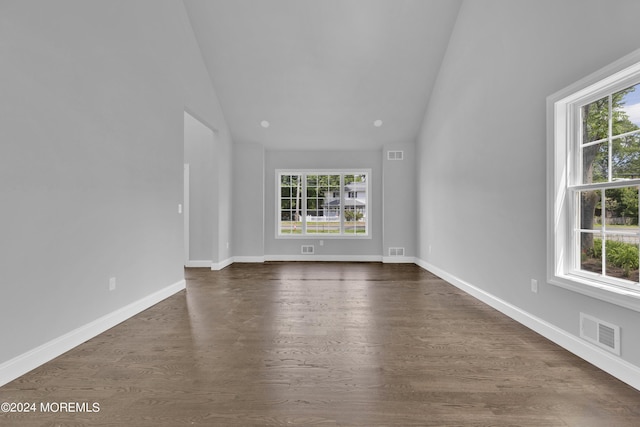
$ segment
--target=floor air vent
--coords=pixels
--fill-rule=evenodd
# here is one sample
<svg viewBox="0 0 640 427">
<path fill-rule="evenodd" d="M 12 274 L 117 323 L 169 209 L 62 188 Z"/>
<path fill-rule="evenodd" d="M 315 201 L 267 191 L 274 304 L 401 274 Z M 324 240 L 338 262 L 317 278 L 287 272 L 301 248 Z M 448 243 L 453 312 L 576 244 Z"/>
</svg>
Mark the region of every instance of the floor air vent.
<svg viewBox="0 0 640 427">
<path fill-rule="evenodd" d="M 589 315 L 580 312 L 580 336 L 584 339 L 619 356 L 620 354 L 620 330 L 619 326 L 608 323 Z"/>
<path fill-rule="evenodd" d="M 399 256 L 404 256 L 404 248 L 402 247 L 390 247 L 389 250 L 389 255 L 390 257 Z"/>
<path fill-rule="evenodd" d="M 301 248 L 301 253 L 306 255 L 310 254 L 314 254 L 314 246 L 312 245 L 302 245 Z"/>
</svg>

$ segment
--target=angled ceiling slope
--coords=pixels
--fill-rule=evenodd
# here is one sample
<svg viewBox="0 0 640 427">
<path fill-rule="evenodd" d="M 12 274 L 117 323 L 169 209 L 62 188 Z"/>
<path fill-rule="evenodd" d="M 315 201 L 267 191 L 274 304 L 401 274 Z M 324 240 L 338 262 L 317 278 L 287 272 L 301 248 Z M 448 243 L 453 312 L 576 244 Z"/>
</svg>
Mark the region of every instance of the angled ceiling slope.
<svg viewBox="0 0 640 427">
<path fill-rule="evenodd" d="M 385 143 L 415 140 L 460 6 L 460 1 L 444 0 L 184 0 L 193 28 L 233 137 L 234 141 L 259 143 L 270 149 L 376 149 Z M 382 120 L 382 126 L 374 126 L 375 120 Z M 260 126 L 266 119 L 268 127 Z"/>
</svg>

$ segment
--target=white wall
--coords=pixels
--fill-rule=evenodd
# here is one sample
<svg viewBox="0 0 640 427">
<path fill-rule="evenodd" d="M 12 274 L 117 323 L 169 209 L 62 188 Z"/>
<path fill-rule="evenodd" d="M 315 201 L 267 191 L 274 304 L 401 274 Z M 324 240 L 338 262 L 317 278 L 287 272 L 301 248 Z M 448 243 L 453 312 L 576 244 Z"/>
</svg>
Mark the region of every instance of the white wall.
<svg viewBox="0 0 640 427">
<path fill-rule="evenodd" d="M 501 300 L 565 333 L 567 342 L 579 334 L 579 312 L 595 315 L 622 328 L 622 360 L 640 368 L 639 313 L 571 292 L 545 283 L 546 271 L 546 97 L 639 47 L 637 33 L 640 1 L 544 0 L 540 1 L 486 0 L 464 2 L 428 108 L 418 145 L 419 229 L 418 255 L 422 261 Z M 532 277 L 540 282 L 539 294 L 529 291 Z"/>
<path fill-rule="evenodd" d="M 185 111 L 184 116 L 184 162 L 189 165 L 189 261 L 205 261 L 211 264 L 213 259 L 217 257 L 218 245 L 218 213 L 217 209 L 218 193 L 218 169 L 215 142 L 214 131 Z"/>
<path fill-rule="evenodd" d="M 183 277 L 183 219 L 176 208 L 182 202 L 183 152 L 183 112 L 186 108 L 218 130 L 221 164 L 230 164 L 231 144 L 229 134 L 181 1 L 125 0 L 94 2 L 61 0 L 55 1 L 1 1 L 0 7 L 0 181 L 2 238 L 0 242 L 0 335 L 0 370 L 12 368 L 9 362 L 44 344 L 182 281 Z M 218 227 L 222 239 L 230 236 L 230 165 L 221 168 Z M 117 289 L 111 293 L 108 288 L 109 277 L 117 278 Z"/>
<path fill-rule="evenodd" d="M 403 247 L 405 251 L 405 258 L 412 261 L 416 255 L 417 227 L 417 196 L 415 142 L 401 143 L 386 144 L 383 148 L 382 158 L 383 176 L 383 256 L 388 256 L 390 247 Z M 388 160 L 387 151 L 403 151 L 403 160 Z M 397 261 L 397 259 L 389 259 L 386 261 Z"/>
<path fill-rule="evenodd" d="M 265 150 L 261 145 L 248 143 L 235 143 L 233 151 L 233 210 L 234 214 L 233 229 L 233 254 L 237 256 L 237 261 L 262 261 L 264 256 L 264 219 L 265 205 L 264 192 L 265 188 L 264 175 Z"/>
<path fill-rule="evenodd" d="M 217 250 L 214 254 L 213 264 L 221 267 L 228 265 L 232 258 L 232 249 L 233 231 L 232 227 L 234 222 L 233 213 L 233 195 L 232 191 L 233 171 L 232 167 L 233 157 L 233 146 L 231 142 L 231 138 L 226 128 L 226 124 L 220 112 L 220 122 L 224 124 L 224 128 L 216 133 L 216 148 L 218 184 L 217 193 Z"/>
<path fill-rule="evenodd" d="M 311 259 L 360 260 L 381 260 L 388 255 L 388 246 L 405 248 L 405 258 L 385 258 L 384 262 L 413 262 L 416 251 L 416 223 L 415 142 L 386 144 L 383 150 L 345 152 L 332 150 L 322 151 L 281 151 L 265 150 L 261 145 L 235 142 L 234 147 L 233 165 L 234 261 L 260 262 L 265 259 Z M 280 169 L 372 169 L 370 225 L 371 239 L 314 238 L 278 239 L 276 235 L 275 170 Z M 405 161 L 386 161 L 386 150 L 404 150 Z M 300 245 L 315 245 L 315 255 L 301 257 Z"/>
</svg>

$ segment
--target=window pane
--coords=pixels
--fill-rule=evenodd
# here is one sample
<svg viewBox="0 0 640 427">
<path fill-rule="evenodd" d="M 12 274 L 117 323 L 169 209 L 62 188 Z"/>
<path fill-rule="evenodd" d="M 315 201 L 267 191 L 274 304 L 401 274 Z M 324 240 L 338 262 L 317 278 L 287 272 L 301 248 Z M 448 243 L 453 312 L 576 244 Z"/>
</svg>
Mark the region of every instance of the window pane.
<svg viewBox="0 0 640 427">
<path fill-rule="evenodd" d="M 320 216 L 307 222 L 307 234 L 335 234 L 340 232 L 340 222 L 335 220 L 333 216 Z"/>
<path fill-rule="evenodd" d="M 582 107 L 582 142 L 583 144 L 607 138 L 608 136 L 609 104 L 608 97 L 605 97 Z"/>
<path fill-rule="evenodd" d="M 339 187 L 340 185 L 340 175 L 329 175 L 328 178 L 328 185 L 331 187 Z"/>
<path fill-rule="evenodd" d="M 605 251 L 606 253 L 606 276 L 618 278 L 638 282 L 638 270 L 639 258 L 638 237 L 619 234 L 611 234 L 606 237 Z"/>
<path fill-rule="evenodd" d="M 317 187 L 309 187 L 308 185 L 307 190 L 307 198 L 315 198 L 317 195 L 318 191 Z"/>
<path fill-rule="evenodd" d="M 344 202 L 344 208 L 345 234 L 364 234 L 367 232 L 366 227 L 366 219 L 367 197 L 366 191 L 367 187 L 366 182 L 365 175 L 347 174 L 344 178 L 345 187 Z"/>
<path fill-rule="evenodd" d="M 362 234 L 366 233 L 366 228 L 365 213 L 363 208 L 349 206 L 345 208 L 345 234 Z"/>
<path fill-rule="evenodd" d="M 301 175 L 292 174 L 294 175 L 280 175 L 280 208 L 279 229 L 281 234 L 300 234 L 302 230 L 302 224 L 300 216 L 300 200 L 302 196 L 301 192 Z"/>
<path fill-rule="evenodd" d="M 612 149 L 612 177 L 614 180 L 619 179 L 627 179 L 640 178 L 640 133 L 637 133 L 613 140 Z"/>
<path fill-rule="evenodd" d="M 339 234 L 341 225 L 340 216 L 340 197 L 341 193 L 339 185 L 340 185 L 340 174 L 334 174 L 332 175 L 328 175 L 325 183 L 326 187 L 324 202 L 326 206 L 324 221 L 321 225 L 321 232 L 328 234 Z"/>
<path fill-rule="evenodd" d="M 602 274 L 602 239 L 601 234 L 585 233 L 585 232 L 580 233 L 580 238 L 582 250 L 581 249 L 580 269 L 583 270 L 595 273 Z"/>
<path fill-rule="evenodd" d="M 623 90 L 612 95 L 613 117 L 612 129 L 614 136 L 640 129 L 640 83 Z"/>
<path fill-rule="evenodd" d="M 601 143 L 582 148 L 583 172 L 583 184 L 603 182 L 608 182 L 608 142 Z"/>
<path fill-rule="evenodd" d="M 580 269 L 601 274 L 602 272 L 602 253 L 601 224 L 601 190 L 595 190 L 593 191 L 583 191 L 578 194 L 580 209 L 580 221 L 579 226 L 581 230 L 592 230 L 592 232 L 580 231 Z"/>
<path fill-rule="evenodd" d="M 366 226 L 367 197 L 366 190 L 366 183 L 367 175 L 350 173 L 345 174 L 337 173 L 320 175 L 313 172 L 309 175 L 297 174 L 288 174 L 280 176 L 279 205 L 281 214 L 278 220 L 280 234 L 309 234 L 313 235 L 338 234 L 354 235 L 360 233 L 367 233 Z M 305 189 L 304 193 L 302 182 L 303 177 Z"/>
<path fill-rule="evenodd" d="M 631 232 L 636 233 L 639 231 L 638 224 L 638 186 L 631 187 L 615 188 L 605 190 L 605 219 L 606 229 L 611 231 L 616 230 L 622 230 L 626 232 Z"/>
<path fill-rule="evenodd" d="M 582 230 L 601 230 L 601 212 L 602 208 L 601 204 L 602 190 L 593 190 L 591 191 L 583 191 L 579 193 L 580 213 L 580 219 L 579 228 Z"/>
</svg>

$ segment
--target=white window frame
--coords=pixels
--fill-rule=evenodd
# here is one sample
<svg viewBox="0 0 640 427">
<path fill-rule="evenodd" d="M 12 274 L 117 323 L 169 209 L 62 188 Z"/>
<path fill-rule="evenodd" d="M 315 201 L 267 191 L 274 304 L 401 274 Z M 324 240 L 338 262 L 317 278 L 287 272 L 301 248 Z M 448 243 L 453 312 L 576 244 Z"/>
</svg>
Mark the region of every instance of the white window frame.
<svg viewBox="0 0 640 427">
<path fill-rule="evenodd" d="M 547 236 L 547 277 L 548 283 L 640 312 L 640 286 L 630 286 L 629 282 L 582 271 L 576 271 L 576 260 L 579 256 L 578 240 L 574 229 L 577 219 L 579 207 L 574 195 L 576 190 L 585 186 L 580 186 L 577 174 L 581 172 L 576 162 L 580 161 L 579 141 L 580 129 L 580 107 L 608 95 L 624 89 L 640 82 L 640 49 L 547 98 Z M 632 179 L 617 184 L 605 183 L 600 187 L 640 185 L 640 179 Z"/>
<path fill-rule="evenodd" d="M 276 206 L 275 229 L 276 239 L 282 239 L 372 239 L 371 226 L 372 204 L 371 185 L 372 173 L 371 169 L 365 169 L 357 168 L 355 169 L 279 169 L 275 170 L 275 202 Z M 306 227 L 307 206 L 306 199 L 307 190 L 306 185 L 306 175 L 340 175 L 340 232 L 335 234 L 329 233 L 306 233 Z M 365 221 L 366 233 L 345 234 L 344 229 L 345 220 L 344 213 L 344 202 L 346 194 L 345 190 L 344 175 L 357 175 L 360 174 L 366 174 L 366 193 L 367 201 Z M 280 184 L 282 175 L 302 175 L 302 193 L 303 197 L 301 202 L 303 230 L 300 234 L 295 234 L 281 233 L 280 221 L 281 215 Z"/>
</svg>

